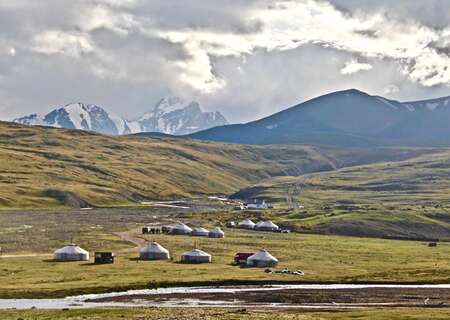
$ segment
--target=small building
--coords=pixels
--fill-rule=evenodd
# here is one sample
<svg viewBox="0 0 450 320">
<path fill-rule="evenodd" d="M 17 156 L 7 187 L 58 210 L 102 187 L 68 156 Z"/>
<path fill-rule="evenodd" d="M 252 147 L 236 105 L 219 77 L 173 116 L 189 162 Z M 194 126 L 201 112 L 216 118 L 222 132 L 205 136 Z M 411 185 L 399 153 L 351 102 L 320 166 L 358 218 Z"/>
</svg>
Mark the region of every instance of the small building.
<svg viewBox="0 0 450 320">
<path fill-rule="evenodd" d="M 278 263 L 278 260 L 267 251 L 263 249 L 259 251 L 253 255 L 247 258 L 247 266 L 254 267 L 276 267 Z"/>
<path fill-rule="evenodd" d="M 171 232 L 172 228 L 172 226 L 162 226 L 161 230 L 163 234 L 164 233 L 165 234 L 169 234 Z"/>
<path fill-rule="evenodd" d="M 246 219 L 238 223 L 239 228 L 250 229 L 254 229 L 255 225 L 255 223 L 249 219 Z"/>
<path fill-rule="evenodd" d="M 69 244 L 59 249 L 54 252 L 53 259 L 56 261 L 88 261 L 89 259 L 89 252 L 83 249 L 75 244 Z"/>
<path fill-rule="evenodd" d="M 247 261 L 247 259 L 251 256 L 255 254 L 253 253 L 246 253 L 242 252 L 240 253 L 236 253 L 236 255 L 234 257 L 234 262 L 239 265 L 246 265 Z"/>
<path fill-rule="evenodd" d="M 143 260 L 168 260 L 170 259 L 170 255 L 169 251 L 156 242 L 152 242 L 144 247 L 140 250 L 140 259 Z"/>
<path fill-rule="evenodd" d="M 113 252 L 95 252 L 94 257 L 94 263 L 99 264 L 113 264 L 115 261 L 115 256 Z"/>
<path fill-rule="evenodd" d="M 199 249 L 194 249 L 190 251 L 183 253 L 181 257 L 181 262 L 184 263 L 211 263 L 212 259 L 211 255 Z"/>
<path fill-rule="evenodd" d="M 153 227 L 146 226 L 148 227 L 143 227 L 142 230 L 142 234 L 160 234 L 161 232 L 161 228 L 159 227 L 151 226 Z"/>
<path fill-rule="evenodd" d="M 170 234 L 179 235 L 186 235 L 191 234 L 192 230 L 192 229 L 185 224 L 183 223 L 177 223 L 176 225 L 171 228 Z"/>
<path fill-rule="evenodd" d="M 225 234 L 224 233 L 221 229 L 220 227 L 216 227 L 212 229 L 209 233 L 209 237 L 212 238 L 224 238 Z"/>
<path fill-rule="evenodd" d="M 233 209 L 235 211 L 240 211 L 245 210 L 245 208 L 244 204 L 237 204 L 239 205 L 235 205 Z"/>
<path fill-rule="evenodd" d="M 210 231 L 204 228 L 200 227 L 196 228 L 194 228 L 191 233 L 192 236 L 207 237 L 209 236 Z"/>
<path fill-rule="evenodd" d="M 264 210 L 269 208 L 269 206 L 264 199 L 251 199 L 247 201 L 246 205 L 247 209 L 254 210 Z"/>
<path fill-rule="evenodd" d="M 226 223 L 226 227 L 231 228 L 232 228 L 236 227 L 236 223 L 233 221 L 227 221 Z"/>
<path fill-rule="evenodd" d="M 273 223 L 273 222 L 269 220 L 267 221 L 260 221 L 256 224 L 255 229 L 262 231 L 277 231 L 279 230 L 279 226 Z"/>
</svg>

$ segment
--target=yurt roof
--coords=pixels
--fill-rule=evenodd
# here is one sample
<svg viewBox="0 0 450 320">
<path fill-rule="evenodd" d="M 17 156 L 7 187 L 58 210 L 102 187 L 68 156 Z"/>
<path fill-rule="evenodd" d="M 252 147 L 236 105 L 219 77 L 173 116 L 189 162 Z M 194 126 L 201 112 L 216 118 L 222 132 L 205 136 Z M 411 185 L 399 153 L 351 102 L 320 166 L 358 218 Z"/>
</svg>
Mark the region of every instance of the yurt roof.
<svg viewBox="0 0 450 320">
<path fill-rule="evenodd" d="M 255 226 L 258 227 L 262 226 L 265 222 L 266 221 L 260 220 L 262 221 L 258 221 Z"/>
<path fill-rule="evenodd" d="M 183 223 L 177 223 L 174 227 L 174 229 L 183 230 L 189 231 L 189 232 L 193 230 L 188 226 Z"/>
<path fill-rule="evenodd" d="M 197 227 L 199 228 L 194 228 L 193 230 L 194 232 L 205 233 L 209 233 L 209 230 L 206 229 L 202 227 Z"/>
<path fill-rule="evenodd" d="M 208 256 L 210 257 L 211 255 L 199 249 L 194 249 L 192 250 L 184 253 L 183 256 Z"/>
<path fill-rule="evenodd" d="M 156 242 L 151 242 L 153 243 L 150 243 L 141 249 L 140 252 L 145 252 L 162 253 L 169 253 L 169 251 Z"/>
<path fill-rule="evenodd" d="M 246 219 L 242 221 L 238 224 L 243 225 L 255 225 L 250 219 Z"/>
<path fill-rule="evenodd" d="M 248 258 L 248 260 L 269 261 L 274 261 L 278 262 L 278 259 L 271 255 L 270 253 L 263 249 L 264 250 L 261 250 L 256 253 Z"/>
<path fill-rule="evenodd" d="M 266 221 L 262 222 L 259 226 L 258 224 L 259 227 L 263 227 L 278 228 L 278 226 L 271 221 L 269 220 L 270 221 Z"/>
<path fill-rule="evenodd" d="M 62 253 L 67 254 L 88 254 L 88 252 L 77 245 L 73 244 L 70 244 L 56 250 L 55 253 L 60 254 Z"/>
<path fill-rule="evenodd" d="M 209 232 L 219 234 L 224 234 L 224 233 L 221 229 L 220 227 L 216 227 L 214 228 Z"/>
</svg>

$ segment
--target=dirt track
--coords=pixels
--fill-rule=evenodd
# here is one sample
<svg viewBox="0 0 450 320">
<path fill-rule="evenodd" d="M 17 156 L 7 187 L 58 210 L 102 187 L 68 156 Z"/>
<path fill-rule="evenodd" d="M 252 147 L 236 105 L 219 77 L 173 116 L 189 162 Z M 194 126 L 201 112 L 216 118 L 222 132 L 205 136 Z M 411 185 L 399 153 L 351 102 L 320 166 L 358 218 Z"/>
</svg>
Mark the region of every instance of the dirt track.
<svg viewBox="0 0 450 320">
<path fill-rule="evenodd" d="M 135 231 L 128 231 L 124 232 L 121 232 L 113 233 L 118 236 L 123 240 L 132 243 L 136 245 L 136 247 L 132 248 L 128 248 L 120 250 L 117 251 L 120 253 L 135 252 L 139 250 L 139 248 L 140 248 L 145 245 L 146 241 L 144 239 L 140 238 L 135 235 Z"/>
</svg>

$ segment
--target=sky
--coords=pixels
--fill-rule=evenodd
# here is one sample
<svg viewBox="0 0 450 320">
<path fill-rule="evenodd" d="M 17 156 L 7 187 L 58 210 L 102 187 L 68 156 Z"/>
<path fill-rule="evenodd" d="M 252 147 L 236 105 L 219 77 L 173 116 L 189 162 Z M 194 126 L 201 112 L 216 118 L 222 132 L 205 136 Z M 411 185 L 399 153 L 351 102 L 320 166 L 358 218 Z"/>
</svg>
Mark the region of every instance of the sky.
<svg viewBox="0 0 450 320">
<path fill-rule="evenodd" d="M 111 112 L 130 119 L 137 118 L 164 96 L 176 96 L 200 102 L 204 110 L 222 112 L 230 122 L 244 122 L 263 117 L 322 94 L 352 88 L 402 101 L 450 96 L 450 0 L 299 0 L 295 1 L 241 0 L 151 0 L 0 0 L 0 119 L 6 120 L 32 113 L 44 114 L 57 107 L 74 102 L 97 104 Z"/>
</svg>

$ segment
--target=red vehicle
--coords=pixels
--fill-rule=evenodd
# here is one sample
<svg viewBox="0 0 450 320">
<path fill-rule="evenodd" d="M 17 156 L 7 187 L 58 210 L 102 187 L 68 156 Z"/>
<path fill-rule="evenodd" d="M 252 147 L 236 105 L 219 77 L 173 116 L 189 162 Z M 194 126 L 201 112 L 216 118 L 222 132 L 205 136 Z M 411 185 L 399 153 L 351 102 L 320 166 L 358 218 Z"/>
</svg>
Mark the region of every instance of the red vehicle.
<svg viewBox="0 0 450 320">
<path fill-rule="evenodd" d="M 247 260 L 250 256 L 254 255 L 254 253 L 236 253 L 235 257 L 234 258 L 234 262 L 237 264 L 246 264 Z"/>
</svg>

